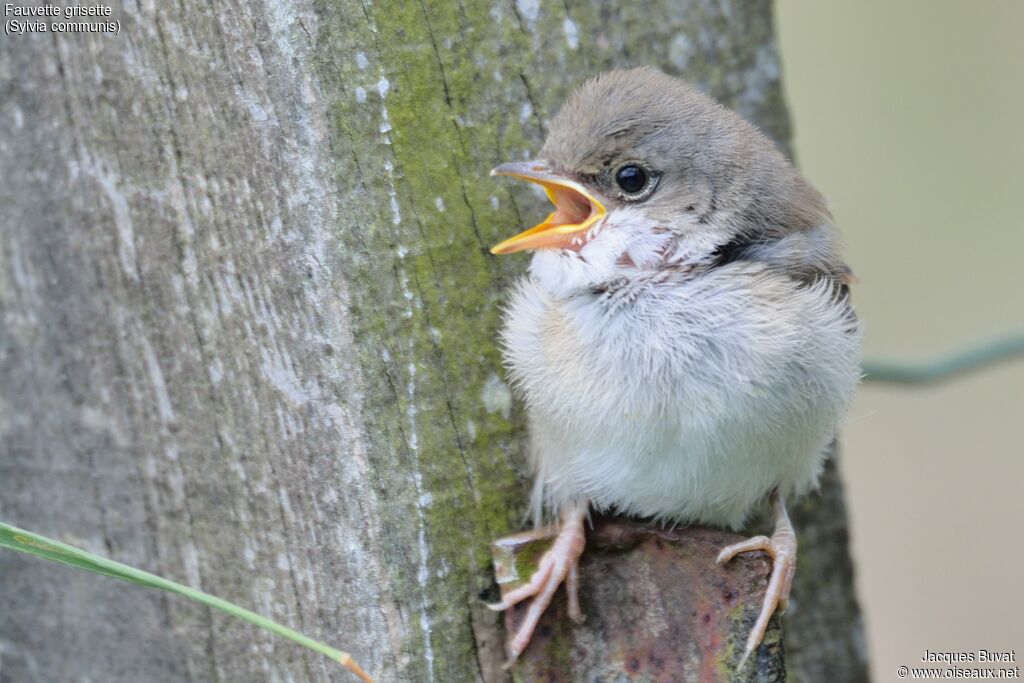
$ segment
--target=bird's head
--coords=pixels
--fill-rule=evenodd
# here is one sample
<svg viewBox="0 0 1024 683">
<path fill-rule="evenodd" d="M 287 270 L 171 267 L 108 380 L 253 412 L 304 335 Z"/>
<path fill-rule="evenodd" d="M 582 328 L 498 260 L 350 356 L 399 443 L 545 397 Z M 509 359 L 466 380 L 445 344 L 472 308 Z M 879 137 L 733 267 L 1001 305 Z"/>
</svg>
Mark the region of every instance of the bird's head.
<svg viewBox="0 0 1024 683">
<path fill-rule="evenodd" d="M 535 249 L 533 271 L 542 270 L 565 286 L 587 286 L 633 273 L 697 263 L 737 240 L 775 240 L 790 232 L 810 229 L 829 220 L 823 200 L 764 135 L 736 114 L 681 81 L 648 68 L 609 72 L 586 82 L 572 95 L 551 123 L 549 135 L 537 160 L 502 164 L 491 175 L 508 175 L 541 185 L 556 208 L 543 222 L 497 245 L 491 251 L 497 255 Z"/>
</svg>

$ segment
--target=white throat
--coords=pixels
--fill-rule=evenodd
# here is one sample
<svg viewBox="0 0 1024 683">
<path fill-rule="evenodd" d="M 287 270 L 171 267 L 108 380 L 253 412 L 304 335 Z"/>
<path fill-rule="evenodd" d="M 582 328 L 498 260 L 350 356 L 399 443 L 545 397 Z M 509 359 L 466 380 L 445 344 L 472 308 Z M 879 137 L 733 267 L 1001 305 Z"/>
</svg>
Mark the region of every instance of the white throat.
<svg viewBox="0 0 1024 683">
<path fill-rule="evenodd" d="M 685 219 L 685 225 L 665 227 L 648 217 L 637 207 L 616 208 L 581 238 L 584 243 L 578 251 L 567 249 L 541 249 L 536 251 L 531 262 L 529 272 L 542 287 L 555 297 L 567 298 L 577 293 L 619 280 L 657 271 L 667 264 L 680 265 L 699 262 L 716 247 L 714 231 L 693 229 L 698 227 L 695 220 Z"/>
</svg>

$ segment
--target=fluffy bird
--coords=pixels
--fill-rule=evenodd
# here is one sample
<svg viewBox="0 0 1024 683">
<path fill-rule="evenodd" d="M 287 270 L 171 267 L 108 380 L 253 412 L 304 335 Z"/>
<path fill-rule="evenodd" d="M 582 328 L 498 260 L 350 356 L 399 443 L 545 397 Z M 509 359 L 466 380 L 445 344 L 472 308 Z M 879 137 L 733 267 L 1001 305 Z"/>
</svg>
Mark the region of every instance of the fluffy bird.
<svg viewBox="0 0 1024 683">
<path fill-rule="evenodd" d="M 859 379 L 859 329 L 848 300 L 849 270 L 840 257 L 840 242 L 823 198 L 763 134 L 737 114 L 675 78 L 647 68 L 608 72 L 581 85 L 551 122 L 549 134 L 537 160 L 502 164 L 491 172 L 541 185 L 556 208 L 544 222 L 493 247 L 494 254 L 533 250 L 529 271 L 512 292 L 501 335 L 509 375 L 527 407 L 535 482 L 532 501 L 538 532 L 556 537 L 531 580 L 491 607 L 501 610 L 532 597 L 525 621 L 509 642 L 510 663 L 522 653 L 558 586 L 566 584 L 570 617 L 579 621 L 578 562 L 585 545 L 584 523 L 591 508 L 675 523 L 698 523 L 737 529 L 762 500 L 771 499 L 776 527 L 771 537 L 761 536 L 721 549 L 719 564 L 747 551 L 764 550 L 773 557 L 773 569 L 761 612 L 747 642 L 741 665 L 762 640 L 772 613 L 786 606 L 795 567 L 796 539 L 783 501 L 813 488 Z"/>
</svg>

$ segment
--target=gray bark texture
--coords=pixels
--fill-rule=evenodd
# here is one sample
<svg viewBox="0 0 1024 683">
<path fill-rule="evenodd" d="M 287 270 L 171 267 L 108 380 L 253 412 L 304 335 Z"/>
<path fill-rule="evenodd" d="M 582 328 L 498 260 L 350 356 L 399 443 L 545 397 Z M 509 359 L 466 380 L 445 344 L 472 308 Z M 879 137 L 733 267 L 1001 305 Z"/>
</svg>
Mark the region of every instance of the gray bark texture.
<svg viewBox="0 0 1024 683">
<path fill-rule="evenodd" d="M 485 248 L 545 211 L 527 189 L 487 178 L 488 168 L 538 149 L 549 118 L 575 82 L 613 66 L 651 64 L 689 79 L 760 125 L 785 148 L 789 135 L 768 1 L 660 0 L 644 2 L 279 0 L 234 2 L 112 2 L 120 34 L 40 33 L 0 38 L 0 518 L 232 600 L 348 651 L 380 681 L 502 681 L 501 619 L 483 607 L 480 595 L 495 595 L 489 542 L 522 527 L 526 489 L 522 407 L 511 398 L 494 341 L 503 291 L 524 266 L 525 257 L 493 258 Z M 335 663 L 182 599 L 0 550 L 0 681 L 352 681 Z M 859 681 L 866 677 L 838 482 L 830 473 L 824 495 L 803 501 L 798 517 L 802 555 L 793 609 L 785 624 L 791 681 Z"/>
</svg>

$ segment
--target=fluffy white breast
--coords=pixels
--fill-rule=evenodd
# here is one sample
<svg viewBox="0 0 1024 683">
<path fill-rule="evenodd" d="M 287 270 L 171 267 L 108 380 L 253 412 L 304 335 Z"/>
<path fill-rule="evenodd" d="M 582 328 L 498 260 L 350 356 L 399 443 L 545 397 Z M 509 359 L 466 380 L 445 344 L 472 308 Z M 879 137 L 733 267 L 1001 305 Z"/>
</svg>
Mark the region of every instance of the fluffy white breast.
<svg viewBox="0 0 1024 683">
<path fill-rule="evenodd" d="M 529 407 L 533 463 L 536 469 L 535 512 L 556 510 L 571 501 L 585 498 L 598 508 L 677 521 L 739 526 L 758 500 L 777 486 L 784 494 L 804 491 L 815 483 L 826 445 L 834 437 L 859 376 L 858 337 L 844 307 L 836 303 L 827 283 L 805 287 L 761 264 L 741 261 L 689 278 L 660 278 L 623 265 L 621 244 L 588 252 L 591 242 L 577 254 L 542 250 L 535 255 L 530 274 L 518 284 L 507 313 L 502 341 L 512 380 Z M 591 287 L 598 269 L 614 284 L 617 269 L 628 276 L 618 291 Z"/>
</svg>

